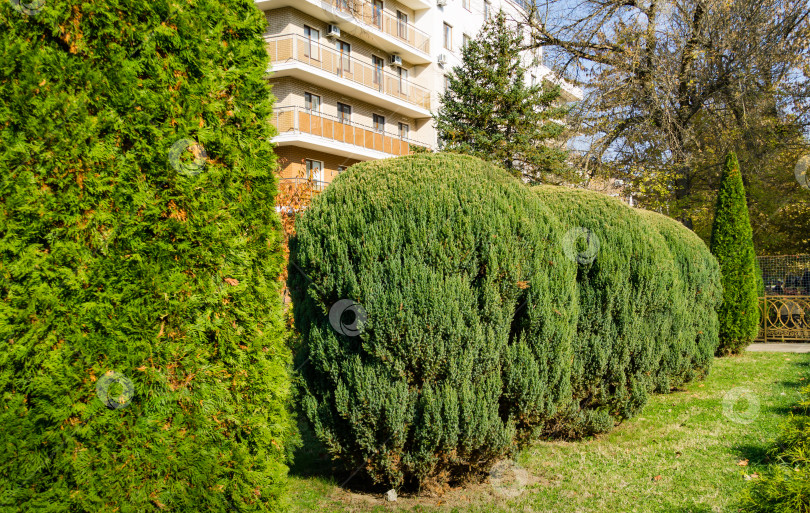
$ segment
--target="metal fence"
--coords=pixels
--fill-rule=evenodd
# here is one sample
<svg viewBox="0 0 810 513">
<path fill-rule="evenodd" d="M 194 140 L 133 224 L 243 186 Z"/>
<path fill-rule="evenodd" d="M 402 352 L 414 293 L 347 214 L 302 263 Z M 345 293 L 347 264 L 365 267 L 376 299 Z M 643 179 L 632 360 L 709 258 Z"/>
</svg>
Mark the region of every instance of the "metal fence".
<svg viewBox="0 0 810 513">
<path fill-rule="evenodd" d="M 762 275 L 764 286 L 763 297 L 760 298 L 761 326 L 757 342 L 810 342 L 810 255 L 786 255 L 784 256 L 762 256 L 757 258 Z"/>
</svg>

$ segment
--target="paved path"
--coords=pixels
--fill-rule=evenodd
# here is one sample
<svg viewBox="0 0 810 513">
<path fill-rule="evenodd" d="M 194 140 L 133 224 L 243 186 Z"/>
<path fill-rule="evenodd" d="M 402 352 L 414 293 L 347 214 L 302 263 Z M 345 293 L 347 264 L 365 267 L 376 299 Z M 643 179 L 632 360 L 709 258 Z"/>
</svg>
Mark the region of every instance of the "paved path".
<svg viewBox="0 0 810 513">
<path fill-rule="evenodd" d="M 755 343 L 747 347 L 747 351 L 758 352 L 773 352 L 796 353 L 810 353 L 810 343 Z"/>
</svg>

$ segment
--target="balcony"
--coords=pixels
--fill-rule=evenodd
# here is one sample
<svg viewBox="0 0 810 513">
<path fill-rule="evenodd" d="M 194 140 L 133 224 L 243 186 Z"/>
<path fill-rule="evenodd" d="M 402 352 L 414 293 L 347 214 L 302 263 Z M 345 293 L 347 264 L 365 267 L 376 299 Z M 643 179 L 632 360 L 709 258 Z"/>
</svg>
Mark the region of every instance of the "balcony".
<svg viewBox="0 0 810 513">
<path fill-rule="evenodd" d="M 315 112 L 299 106 L 278 107 L 274 110 L 273 123 L 277 127 L 278 134 L 272 141 L 280 146 L 293 145 L 359 160 L 370 160 L 410 154 L 410 146 L 428 146 L 408 138 L 371 128 L 358 123 L 342 121 L 335 117 Z"/>
<path fill-rule="evenodd" d="M 423 54 L 429 59 L 429 35 L 418 29 L 412 24 L 401 20 L 384 10 L 374 7 L 371 3 L 364 0 L 331 0 L 333 6 L 342 13 L 347 15 L 362 24 L 362 28 L 381 32 Z"/>
<path fill-rule="evenodd" d="M 337 25 L 343 32 L 364 40 L 384 53 L 398 53 L 408 62 L 414 64 L 428 64 L 432 61 L 429 51 L 429 36 L 411 23 L 402 23 L 395 16 L 385 12 L 376 11 L 368 0 L 259 0 L 254 2 L 259 9 L 264 11 L 286 7 L 291 7 L 303 13 L 330 24 Z M 403 4 L 416 10 L 429 8 L 434 4 L 429 0 L 400 0 Z"/>
<path fill-rule="evenodd" d="M 385 70 L 385 66 L 377 67 L 345 54 L 339 52 L 333 48 L 296 34 L 265 37 L 274 75 L 278 77 L 288 76 L 315 83 L 341 94 L 352 97 L 416 118 L 430 117 L 430 92 L 426 89 L 411 83 L 406 70 L 401 71 L 403 75 Z"/>
</svg>

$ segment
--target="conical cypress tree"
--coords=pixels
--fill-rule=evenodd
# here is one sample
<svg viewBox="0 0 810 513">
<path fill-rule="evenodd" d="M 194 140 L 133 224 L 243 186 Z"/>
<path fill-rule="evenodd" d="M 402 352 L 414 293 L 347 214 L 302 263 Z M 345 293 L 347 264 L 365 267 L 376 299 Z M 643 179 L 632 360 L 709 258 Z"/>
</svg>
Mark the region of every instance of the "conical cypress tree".
<svg viewBox="0 0 810 513">
<path fill-rule="evenodd" d="M 756 259 L 752 237 L 752 233 L 742 177 L 735 153 L 730 153 L 727 157 L 718 196 L 711 238 L 711 250 L 720 264 L 723 289 L 723 301 L 718 311 L 720 344 L 717 351 L 718 355 L 740 353 L 758 334 L 760 315 L 758 304 Z"/>
<path fill-rule="evenodd" d="M 282 267 L 278 219 L 272 207 L 276 188 L 269 116 L 273 102 L 264 77 L 268 60 L 261 38 L 266 21 L 250 0 L 151 1 L 130 0 L 108 1 L 47 0 L 36 5 L 0 2 L 0 396 L 0 511 L 262 511 L 280 509 L 286 468 L 283 462 L 291 424 L 286 408 L 288 388 L 277 279 Z"/>
</svg>

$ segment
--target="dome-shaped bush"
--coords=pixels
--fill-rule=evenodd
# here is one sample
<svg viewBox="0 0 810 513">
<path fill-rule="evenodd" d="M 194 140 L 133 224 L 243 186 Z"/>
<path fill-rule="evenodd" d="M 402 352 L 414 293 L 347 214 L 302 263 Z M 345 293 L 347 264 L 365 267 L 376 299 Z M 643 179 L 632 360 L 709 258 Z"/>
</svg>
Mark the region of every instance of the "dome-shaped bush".
<svg viewBox="0 0 810 513">
<path fill-rule="evenodd" d="M 420 484 L 431 478 L 443 480 L 483 468 L 537 430 L 568 435 L 603 431 L 640 410 L 653 390 L 664 390 L 706 368 L 706 360 L 679 330 L 693 321 L 689 315 L 712 315 L 672 306 L 695 287 L 682 283 L 682 263 L 672 255 L 685 248 L 698 254 L 685 259 L 705 266 L 708 249 L 667 242 L 679 232 L 675 227 L 666 231 L 622 203 L 594 193 L 556 188 L 529 188 L 500 169 L 472 157 L 436 153 L 358 164 L 340 176 L 296 223 L 297 235 L 291 242 L 290 279 L 296 328 L 300 335 L 295 361 L 300 370 L 300 403 L 303 415 L 335 458 L 386 485 Z M 709 272 L 695 283 L 716 280 Z"/>
</svg>

